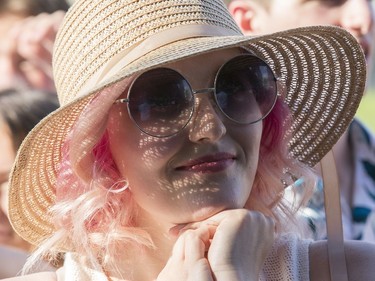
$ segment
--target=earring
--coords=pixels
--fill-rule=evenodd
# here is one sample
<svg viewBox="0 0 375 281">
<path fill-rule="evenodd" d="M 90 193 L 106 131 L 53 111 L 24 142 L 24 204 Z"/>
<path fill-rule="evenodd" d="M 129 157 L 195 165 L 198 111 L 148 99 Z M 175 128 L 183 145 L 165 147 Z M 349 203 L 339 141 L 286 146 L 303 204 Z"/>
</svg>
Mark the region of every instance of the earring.
<svg viewBox="0 0 375 281">
<path fill-rule="evenodd" d="M 283 173 L 285 176 L 285 177 L 281 179 L 281 183 L 285 186 L 283 187 L 286 188 L 289 186 L 294 185 L 298 185 L 298 186 L 302 184 L 303 182 L 303 180 L 297 177 L 292 173 L 291 173 L 289 168 L 285 168 L 284 170 L 283 168 Z"/>
<path fill-rule="evenodd" d="M 118 182 L 117 182 L 112 185 L 108 190 L 108 192 L 115 193 L 113 194 L 118 194 L 128 189 L 129 188 L 130 190 L 129 183 L 127 180 L 123 180 Z"/>
</svg>

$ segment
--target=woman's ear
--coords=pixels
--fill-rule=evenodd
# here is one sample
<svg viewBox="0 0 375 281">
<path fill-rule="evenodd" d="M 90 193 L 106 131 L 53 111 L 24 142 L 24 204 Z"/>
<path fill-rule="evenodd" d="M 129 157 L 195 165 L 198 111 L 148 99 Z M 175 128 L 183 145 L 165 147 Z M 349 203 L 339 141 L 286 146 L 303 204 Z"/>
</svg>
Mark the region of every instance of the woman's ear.
<svg viewBox="0 0 375 281">
<path fill-rule="evenodd" d="M 232 16 L 242 31 L 246 35 L 253 35 L 261 33 L 262 23 L 265 19 L 263 17 L 267 12 L 265 6 L 256 1 L 250 0 L 233 0 L 228 4 L 228 8 Z"/>
</svg>

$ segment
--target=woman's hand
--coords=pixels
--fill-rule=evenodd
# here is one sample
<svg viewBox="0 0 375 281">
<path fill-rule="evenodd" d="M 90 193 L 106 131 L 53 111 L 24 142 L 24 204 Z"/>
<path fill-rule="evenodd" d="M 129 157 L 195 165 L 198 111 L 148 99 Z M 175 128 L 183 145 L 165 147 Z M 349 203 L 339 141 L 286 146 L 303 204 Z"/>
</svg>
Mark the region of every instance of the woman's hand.
<svg viewBox="0 0 375 281">
<path fill-rule="evenodd" d="M 208 220 L 219 223 L 215 232 L 208 251 L 208 261 L 216 281 L 227 280 L 259 280 L 259 274 L 263 266 L 264 261 L 268 254 L 274 241 L 274 223 L 272 219 L 258 212 L 242 209 L 225 211 L 218 214 Z"/>
<path fill-rule="evenodd" d="M 265 259 L 272 246 L 274 239 L 274 222 L 269 218 L 258 212 L 250 211 L 243 209 L 223 211 L 204 221 L 188 224 L 180 230 L 180 234 L 174 247 L 172 255 L 167 264 L 159 276 L 158 281 L 165 281 L 174 280 L 178 276 L 179 280 L 191 280 L 208 281 L 215 280 L 219 281 L 254 280 L 258 280 Z"/>
<path fill-rule="evenodd" d="M 211 225 L 202 223 L 200 226 L 189 229 L 186 227 L 182 230 L 173 248 L 173 252 L 166 265 L 158 277 L 156 281 L 170 281 L 175 280 L 198 281 L 214 281 L 213 276 L 206 256 L 209 246 L 210 241 L 216 229 L 216 225 Z"/>
</svg>

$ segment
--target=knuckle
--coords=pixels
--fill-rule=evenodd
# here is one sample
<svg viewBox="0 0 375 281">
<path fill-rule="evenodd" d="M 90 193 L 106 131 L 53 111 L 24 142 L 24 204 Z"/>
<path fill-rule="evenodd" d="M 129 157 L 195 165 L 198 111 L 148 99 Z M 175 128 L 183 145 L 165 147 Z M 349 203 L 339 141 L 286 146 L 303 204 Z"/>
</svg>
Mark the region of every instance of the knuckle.
<svg viewBox="0 0 375 281">
<path fill-rule="evenodd" d="M 197 235 L 195 234 L 194 230 L 189 229 L 189 230 L 184 231 L 183 234 L 182 234 L 185 240 L 195 240 L 197 239 Z"/>
</svg>

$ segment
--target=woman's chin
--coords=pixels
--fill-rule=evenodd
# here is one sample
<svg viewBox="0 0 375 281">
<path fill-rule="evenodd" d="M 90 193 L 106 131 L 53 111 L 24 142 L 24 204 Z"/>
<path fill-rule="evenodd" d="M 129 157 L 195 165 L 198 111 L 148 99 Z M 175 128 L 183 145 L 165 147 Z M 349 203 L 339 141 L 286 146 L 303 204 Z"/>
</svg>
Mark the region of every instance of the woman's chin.
<svg viewBox="0 0 375 281">
<path fill-rule="evenodd" d="M 182 203 L 179 208 L 172 210 L 171 209 L 167 212 L 162 212 L 166 215 L 165 219 L 172 223 L 174 225 L 181 225 L 186 224 L 203 221 L 208 219 L 217 214 L 225 210 L 236 209 L 244 208 L 242 204 L 241 206 L 241 202 L 233 202 L 235 201 L 230 202 L 226 201 L 227 202 L 214 202 L 216 203 L 210 202 L 197 207 L 195 204 L 193 209 L 192 206 L 184 206 Z"/>
<path fill-rule="evenodd" d="M 230 209 L 236 209 L 240 207 L 234 206 L 206 206 L 198 209 L 193 212 L 191 217 L 192 221 L 190 222 L 194 222 L 203 221 L 209 218 L 222 211 Z"/>
</svg>

